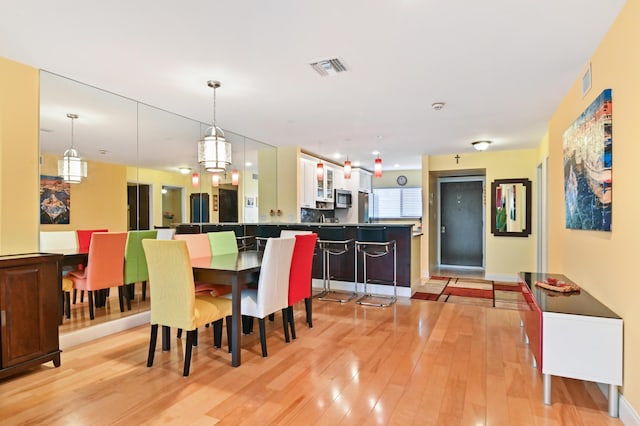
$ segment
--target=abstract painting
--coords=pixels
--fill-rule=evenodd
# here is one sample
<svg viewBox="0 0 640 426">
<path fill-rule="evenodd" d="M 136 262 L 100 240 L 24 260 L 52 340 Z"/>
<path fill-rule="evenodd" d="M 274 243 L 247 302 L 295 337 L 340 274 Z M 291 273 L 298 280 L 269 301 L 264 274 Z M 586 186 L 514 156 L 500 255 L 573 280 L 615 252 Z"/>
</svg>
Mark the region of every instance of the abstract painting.
<svg viewBox="0 0 640 426">
<path fill-rule="evenodd" d="M 70 184 L 64 181 L 61 177 L 40 175 L 40 224 L 70 224 Z"/>
<path fill-rule="evenodd" d="M 611 231 L 612 211 L 612 93 L 611 89 L 606 89 L 597 97 L 564 133 L 563 140 L 564 176 L 565 200 L 565 226 L 569 229 Z"/>
</svg>

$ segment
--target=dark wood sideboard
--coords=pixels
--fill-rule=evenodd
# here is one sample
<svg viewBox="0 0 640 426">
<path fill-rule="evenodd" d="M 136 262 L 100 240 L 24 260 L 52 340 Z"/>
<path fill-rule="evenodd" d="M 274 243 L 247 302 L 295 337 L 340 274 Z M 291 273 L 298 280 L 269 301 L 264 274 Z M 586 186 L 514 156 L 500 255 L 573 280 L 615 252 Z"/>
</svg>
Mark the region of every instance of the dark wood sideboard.
<svg viewBox="0 0 640 426">
<path fill-rule="evenodd" d="M 62 255 L 54 254 L 30 253 L 32 254 L 8 255 L 0 256 L 0 379 L 52 360 L 55 367 L 60 366 L 60 356 L 58 326 L 61 314 L 61 294 L 60 279 Z"/>
</svg>

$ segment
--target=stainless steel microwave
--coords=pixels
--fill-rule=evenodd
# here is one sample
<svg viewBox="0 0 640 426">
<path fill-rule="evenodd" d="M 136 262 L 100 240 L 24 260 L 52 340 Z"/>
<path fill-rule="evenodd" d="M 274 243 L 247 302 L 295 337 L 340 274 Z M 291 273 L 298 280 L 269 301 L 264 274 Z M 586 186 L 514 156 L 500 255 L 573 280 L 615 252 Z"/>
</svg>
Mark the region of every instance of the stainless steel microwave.
<svg viewBox="0 0 640 426">
<path fill-rule="evenodd" d="M 335 189 L 335 208 L 350 208 L 352 205 L 352 194 L 350 190 Z"/>
</svg>

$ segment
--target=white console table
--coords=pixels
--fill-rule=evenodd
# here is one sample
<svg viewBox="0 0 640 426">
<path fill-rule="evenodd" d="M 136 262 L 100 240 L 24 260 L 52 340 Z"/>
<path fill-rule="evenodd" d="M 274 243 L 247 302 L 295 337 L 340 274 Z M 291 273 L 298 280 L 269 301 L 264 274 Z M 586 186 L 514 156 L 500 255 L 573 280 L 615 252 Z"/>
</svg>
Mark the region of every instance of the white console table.
<svg viewBox="0 0 640 426">
<path fill-rule="evenodd" d="M 521 289 L 529 306 L 529 311 L 521 311 L 521 318 L 531 350 L 534 356 L 534 364 L 543 374 L 543 396 L 545 404 L 551 405 L 551 376 L 558 376 L 603 383 L 609 385 L 608 400 L 609 416 L 618 417 L 619 408 L 618 387 L 622 385 L 623 339 L 623 320 L 582 288 L 579 292 L 567 293 L 554 292 L 536 286 L 535 281 L 545 281 L 549 276 L 568 283 L 572 282 L 563 275 L 522 272 L 520 276 Z"/>
</svg>

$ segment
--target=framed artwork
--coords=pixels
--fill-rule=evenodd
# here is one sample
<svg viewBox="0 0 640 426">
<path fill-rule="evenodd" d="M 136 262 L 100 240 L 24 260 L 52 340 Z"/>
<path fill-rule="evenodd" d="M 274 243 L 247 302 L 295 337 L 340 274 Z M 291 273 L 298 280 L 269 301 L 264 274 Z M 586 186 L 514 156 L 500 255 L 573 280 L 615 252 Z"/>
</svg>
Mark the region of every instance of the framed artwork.
<svg viewBox="0 0 640 426">
<path fill-rule="evenodd" d="M 564 133 L 563 139 L 565 205 L 565 225 L 567 229 L 579 229 L 588 230 L 611 231 L 612 211 L 612 93 L 611 89 L 606 89 L 597 97 Z"/>
<path fill-rule="evenodd" d="M 40 224 L 70 224 L 70 184 L 64 181 L 61 177 L 41 175 L 40 178 Z"/>
<path fill-rule="evenodd" d="M 255 208 L 256 206 L 256 198 L 254 197 L 246 197 L 246 207 L 249 208 Z"/>
</svg>

